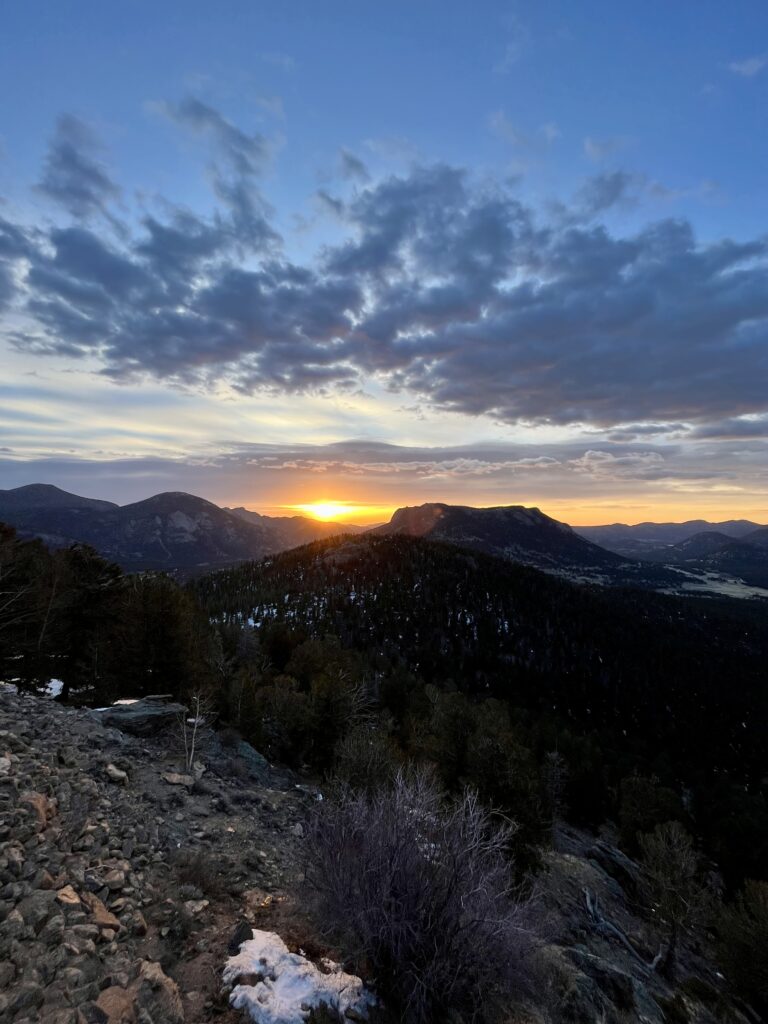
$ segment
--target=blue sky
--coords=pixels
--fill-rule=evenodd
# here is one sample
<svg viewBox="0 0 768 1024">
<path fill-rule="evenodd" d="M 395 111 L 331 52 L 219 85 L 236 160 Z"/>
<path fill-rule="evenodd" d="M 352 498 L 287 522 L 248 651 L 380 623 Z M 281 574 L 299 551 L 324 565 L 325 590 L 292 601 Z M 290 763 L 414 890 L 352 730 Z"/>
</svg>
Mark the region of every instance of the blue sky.
<svg viewBox="0 0 768 1024">
<path fill-rule="evenodd" d="M 765 249 L 768 82 L 768 6 L 761 2 L 534 3 L 330 2 L 30 3 L 4 5 L 0 46 L 0 212 L 7 224 L 6 295 L 0 344 L 4 388 L 0 402 L 0 487 L 44 477 L 65 486 L 75 469 L 95 495 L 143 498 L 141 479 L 200 482 L 211 499 L 271 507 L 308 497 L 413 503 L 424 498 L 538 503 L 574 521 L 733 510 L 768 519 L 768 481 L 761 469 L 768 424 Z M 312 470 L 296 468 L 295 446 L 347 443 L 359 438 L 403 447 L 403 459 L 387 450 L 382 463 L 419 462 L 420 474 L 352 468 L 319 448 Z M 242 453 L 251 444 L 272 444 L 287 468 L 269 472 Z M 488 444 L 507 446 L 505 459 L 476 458 L 474 472 L 456 464 L 455 448 L 475 452 Z M 200 459 L 217 462 L 221 473 L 199 472 Z"/>
</svg>

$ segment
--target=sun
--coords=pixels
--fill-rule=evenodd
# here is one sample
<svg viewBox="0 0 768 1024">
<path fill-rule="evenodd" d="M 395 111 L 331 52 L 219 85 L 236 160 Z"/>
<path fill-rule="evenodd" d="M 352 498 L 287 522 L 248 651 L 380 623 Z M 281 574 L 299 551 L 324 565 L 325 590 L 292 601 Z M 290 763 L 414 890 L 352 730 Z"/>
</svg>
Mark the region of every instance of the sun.
<svg viewBox="0 0 768 1024">
<path fill-rule="evenodd" d="M 354 507 L 345 503 L 324 501 L 297 505 L 293 507 L 310 515 L 314 518 L 325 521 L 335 520 L 348 515 L 354 511 Z"/>
</svg>

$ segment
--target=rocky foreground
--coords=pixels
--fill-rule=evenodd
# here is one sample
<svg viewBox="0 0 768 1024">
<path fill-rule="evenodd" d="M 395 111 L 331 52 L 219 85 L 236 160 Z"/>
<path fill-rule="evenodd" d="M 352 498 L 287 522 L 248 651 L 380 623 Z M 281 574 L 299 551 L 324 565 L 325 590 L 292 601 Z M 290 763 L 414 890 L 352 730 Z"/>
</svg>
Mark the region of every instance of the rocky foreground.
<svg viewBox="0 0 768 1024">
<path fill-rule="evenodd" d="M 228 961 L 258 926 L 279 934 L 293 953 L 301 948 L 319 960 L 328 953 L 302 922 L 296 892 L 304 876 L 303 820 L 318 794 L 290 773 L 275 769 L 237 737 L 204 734 L 198 760 L 186 771 L 172 710 L 156 702 L 142 712 L 114 708 L 105 713 L 68 709 L 48 699 L 18 695 L 0 685 L 0 1021 L 30 1024 L 191 1024 L 244 1021 L 243 1014 L 232 1008 L 222 978 Z M 509 1010 L 509 1024 L 626 1024 L 712 1024 L 722 1020 L 740 1024 L 757 1019 L 734 1000 L 713 963 L 705 933 L 685 939 L 675 984 L 663 979 L 652 964 L 661 939 L 638 894 L 638 868 L 609 841 L 563 829 L 554 852 L 545 853 L 537 900 L 539 983 Z M 229 961 L 228 986 L 256 983 L 240 975 L 237 958 Z"/>
<path fill-rule="evenodd" d="M 245 743 L 225 747 L 214 735 L 204 737 L 199 763 L 186 775 L 172 724 L 150 736 L 137 736 L 103 725 L 95 712 L 67 709 L 50 700 L 13 694 L 0 685 L 0 1020 L 54 1024 L 177 1024 L 211 1019 L 240 1020 L 221 993 L 221 973 L 238 920 L 254 920 L 298 880 L 297 853 L 307 804 L 314 798 L 290 776 L 274 771 Z"/>
</svg>

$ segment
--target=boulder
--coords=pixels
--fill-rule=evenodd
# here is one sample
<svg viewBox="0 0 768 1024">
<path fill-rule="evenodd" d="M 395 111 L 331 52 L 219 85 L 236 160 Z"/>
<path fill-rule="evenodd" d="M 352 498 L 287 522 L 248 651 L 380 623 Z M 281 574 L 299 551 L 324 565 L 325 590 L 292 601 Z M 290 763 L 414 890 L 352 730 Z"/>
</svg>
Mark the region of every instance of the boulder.
<svg viewBox="0 0 768 1024">
<path fill-rule="evenodd" d="M 265 781 L 269 774 L 269 763 L 258 751 L 245 741 L 241 740 L 237 745 L 235 753 L 237 758 L 245 768 L 249 776 L 261 782 Z"/>
<path fill-rule="evenodd" d="M 138 977 L 131 987 L 130 992 L 133 998 L 139 1019 L 152 1024 L 184 1024 L 184 1013 L 180 993 L 176 983 L 166 976 L 159 964 L 148 961 L 142 961 Z"/>
<path fill-rule="evenodd" d="M 187 709 L 182 705 L 171 701 L 168 695 L 152 695 L 128 704 L 115 705 L 111 707 L 93 712 L 102 724 L 138 736 L 150 736 L 174 726 L 180 716 L 187 714 Z"/>
</svg>

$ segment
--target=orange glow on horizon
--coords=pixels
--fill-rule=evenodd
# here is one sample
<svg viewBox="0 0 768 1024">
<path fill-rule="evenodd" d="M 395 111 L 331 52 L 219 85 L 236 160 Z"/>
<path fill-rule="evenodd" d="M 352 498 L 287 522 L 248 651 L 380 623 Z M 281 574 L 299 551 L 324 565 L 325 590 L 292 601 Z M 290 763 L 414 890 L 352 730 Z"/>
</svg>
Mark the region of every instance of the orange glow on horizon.
<svg viewBox="0 0 768 1024">
<path fill-rule="evenodd" d="M 310 501 L 295 501 L 301 496 L 294 493 L 284 495 L 283 502 L 262 503 L 245 500 L 238 496 L 223 504 L 243 504 L 270 516 L 303 515 L 323 522 L 367 526 L 388 522 L 398 508 L 432 502 L 470 506 L 480 508 L 514 505 L 537 507 L 548 516 L 576 527 L 616 523 L 637 524 L 643 522 L 681 522 L 696 519 L 718 522 L 733 519 L 747 519 L 759 524 L 768 524 L 768 495 L 750 495 L 751 500 L 734 501 L 732 495 L 707 495 L 704 502 L 697 493 L 690 502 L 675 494 L 632 495 L 626 498 L 615 496 L 582 501 L 533 493 L 487 494 L 425 493 L 405 494 L 387 503 L 368 502 L 354 497 L 339 499 L 323 495 Z"/>
<path fill-rule="evenodd" d="M 290 510 L 321 521 L 329 522 L 334 521 L 347 522 L 356 524 L 380 522 L 390 519 L 395 507 L 386 506 L 361 504 L 344 501 L 319 500 L 317 501 L 286 506 Z"/>
</svg>

